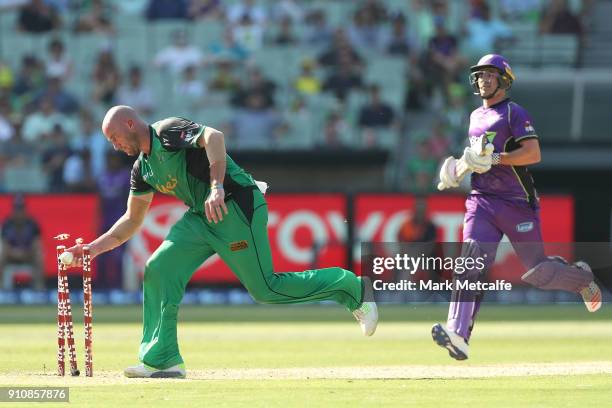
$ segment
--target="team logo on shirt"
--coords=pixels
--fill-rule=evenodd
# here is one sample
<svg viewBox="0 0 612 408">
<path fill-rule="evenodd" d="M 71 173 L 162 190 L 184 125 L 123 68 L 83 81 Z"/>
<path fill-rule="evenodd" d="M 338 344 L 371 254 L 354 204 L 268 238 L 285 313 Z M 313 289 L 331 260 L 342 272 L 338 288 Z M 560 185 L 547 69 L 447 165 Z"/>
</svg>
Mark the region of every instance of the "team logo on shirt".
<svg viewBox="0 0 612 408">
<path fill-rule="evenodd" d="M 177 179 L 173 177 L 170 175 L 167 176 L 169 180 L 164 184 L 156 184 L 155 189 L 164 194 L 166 194 L 175 195 L 174 190 L 176 187 L 178 183 Z"/>
<path fill-rule="evenodd" d="M 522 233 L 531 231 L 534 227 L 534 223 L 532 222 L 524 222 L 516 225 L 516 228 L 517 232 Z"/>
<path fill-rule="evenodd" d="M 492 143 L 494 139 L 496 136 L 497 132 L 491 131 L 485 131 L 484 133 L 478 136 L 470 136 L 469 141 L 470 139 L 470 145 L 473 146 L 477 144 L 477 143 L 481 143 L 482 138 L 486 138 L 489 143 Z"/>
<path fill-rule="evenodd" d="M 530 121 L 526 121 L 524 126 L 525 132 L 530 133 L 535 133 L 535 129 L 534 128 L 531 124 Z"/>
</svg>

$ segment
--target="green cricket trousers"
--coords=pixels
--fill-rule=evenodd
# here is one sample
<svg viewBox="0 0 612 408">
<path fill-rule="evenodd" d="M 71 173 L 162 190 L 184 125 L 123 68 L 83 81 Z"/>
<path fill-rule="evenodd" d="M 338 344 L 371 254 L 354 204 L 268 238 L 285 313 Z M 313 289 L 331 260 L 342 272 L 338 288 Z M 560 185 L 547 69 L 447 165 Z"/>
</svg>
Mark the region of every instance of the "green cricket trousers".
<svg viewBox="0 0 612 408">
<path fill-rule="evenodd" d="M 210 256 L 217 253 L 230 268 L 255 300 L 260 303 L 277 304 L 300 303 L 332 300 L 347 307 L 351 311 L 357 309 L 362 301 L 362 288 L 361 279 L 349 271 L 336 267 L 293 273 L 274 273 L 267 231 L 268 210 L 264 197 L 258 189 L 244 188 L 226 201 L 228 213 L 219 224 L 209 223 L 204 214 L 190 210 L 174 225 L 165 240 L 147 261 L 144 274 L 143 335 L 139 351 L 139 361 L 156 368 L 164 369 L 183 362 L 177 342 L 177 318 L 179 307 L 187 284 L 196 269 Z"/>
</svg>

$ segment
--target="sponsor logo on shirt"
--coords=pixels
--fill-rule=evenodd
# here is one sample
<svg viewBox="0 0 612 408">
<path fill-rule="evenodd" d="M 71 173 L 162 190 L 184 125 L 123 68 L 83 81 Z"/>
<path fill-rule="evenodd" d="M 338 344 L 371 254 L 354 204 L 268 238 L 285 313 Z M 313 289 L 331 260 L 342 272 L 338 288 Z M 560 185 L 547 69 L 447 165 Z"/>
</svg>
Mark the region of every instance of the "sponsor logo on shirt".
<svg viewBox="0 0 612 408">
<path fill-rule="evenodd" d="M 156 190 L 157 190 L 162 193 L 165 194 L 175 195 L 174 190 L 176 187 L 178 183 L 177 179 L 169 175 L 167 176 L 169 180 L 164 184 L 156 184 L 155 186 Z"/>
<path fill-rule="evenodd" d="M 526 133 L 530 134 L 535 133 L 535 129 L 534 128 L 531 124 L 530 121 L 526 121 L 525 124 L 524 128 Z"/>
<path fill-rule="evenodd" d="M 524 222 L 516 225 L 516 228 L 517 232 L 522 233 L 531 231 L 534 227 L 534 223 L 532 222 Z"/>
<path fill-rule="evenodd" d="M 243 240 L 242 241 L 238 241 L 236 242 L 230 243 L 230 250 L 232 251 L 236 251 L 243 250 L 249 247 L 247 241 Z"/>
</svg>

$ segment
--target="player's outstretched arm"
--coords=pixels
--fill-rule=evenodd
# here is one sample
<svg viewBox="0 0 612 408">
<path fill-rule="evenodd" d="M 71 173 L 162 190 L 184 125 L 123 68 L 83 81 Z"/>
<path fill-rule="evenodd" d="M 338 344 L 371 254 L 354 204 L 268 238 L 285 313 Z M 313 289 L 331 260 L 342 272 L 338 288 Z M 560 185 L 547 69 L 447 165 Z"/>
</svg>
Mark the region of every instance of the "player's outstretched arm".
<svg viewBox="0 0 612 408">
<path fill-rule="evenodd" d="M 92 242 L 88 244 L 84 244 L 76 245 L 66 250 L 74 255 L 72 266 L 80 265 L 82 261 L 82 248 L 86 245 L 90 247 L 90 255 L 93 258 L 100 254 L 111 250 L 119 246 L 131 238 L 138 230 L 142 224 L 151 202 L 153 198 L 153 192 L 145 194 L 139 195 L 130 194 L 128 199 L 126 212 L 122 215 L 110 229 Z"/>
</svg>

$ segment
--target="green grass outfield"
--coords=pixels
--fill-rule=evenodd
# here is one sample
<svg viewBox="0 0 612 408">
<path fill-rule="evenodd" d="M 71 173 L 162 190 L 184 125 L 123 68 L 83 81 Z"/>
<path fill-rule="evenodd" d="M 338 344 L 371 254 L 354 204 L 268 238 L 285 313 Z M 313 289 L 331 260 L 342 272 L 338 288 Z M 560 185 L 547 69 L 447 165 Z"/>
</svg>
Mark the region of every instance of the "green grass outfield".
<svg viewBox="0 0 612 408">
<path fill-rule="evenodd" d="M 122 368 L 135 363 L 141 327 L 139 307 L 94 307 L 94 378 L 56 377 L 56 313 L 53 307 L 0 307 L 0 386 L 69 386 L 71 406 L 96 407 L 153 406 L 228 407 L 238 406 L 261 407 L 407 407 L 549 407 L 610 406 L 612 399 L 612 309 L 605 306 L 597 313 L 589 315 L 581 305 L 541 306 L 536 307 L 484 305 L 471 343 L 470 360 L 463 362 L 452 361 L 445 351 L 433 344 L 429 332 L 432 323 L 445 320 L 446 306 L 419 305 L 401 306 L 381 305 L 379 330 L 372 338 L 364 338 L 351 315 L 337 306 L 203 306 L 183 307 L 180 317 L 179 337 L 188 372 L 188 380 L 161 380 L 127 379 L 122 376 Z M 79 306 L 73 306 L 79 366 L 83 372 L 83 332 Z M 48 403 L 45 407 L 67 405 Z M 21 407 L 29 404 L 11 404 Z"/>
</svg>

